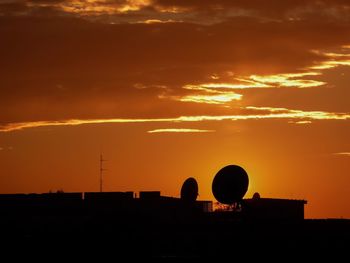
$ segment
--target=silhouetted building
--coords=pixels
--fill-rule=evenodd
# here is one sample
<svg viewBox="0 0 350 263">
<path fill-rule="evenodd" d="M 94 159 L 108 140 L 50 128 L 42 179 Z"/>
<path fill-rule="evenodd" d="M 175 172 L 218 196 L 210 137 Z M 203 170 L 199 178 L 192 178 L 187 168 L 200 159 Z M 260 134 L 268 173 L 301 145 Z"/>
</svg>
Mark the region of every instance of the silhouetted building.
<svg viewBox="0 0 350 263">
<path fill-rule="evenodd" d="M 196 201 L 196 205 L 198 206 L 201 211 L 206 212 L 213 212 L 213 202 L 211 201 L 199 200 L 201 201 Z"/>
<path fill-rule="evenodd" d="M 85 202 L 97 202 L 101 203 L 106 202 L 110 203 L 113 202 L 118 202 L 128 200 L 132 200 L 134 197 L 134 192 L 130 191 L 128 192 L 86 192 L 83 194 L 83 198 Z"/>
<path fill-rule="evenodd" d="M 76 214 L 81 212 L 82 202 L 82 193 L 60 193 L 27 194 L 0 194 L 0 215 L 12 214 L 31 215 L 31 214 L 44 215 L 71 214 Z"/>
<path fill-rule="evenodd" d="M 163 196 L 162 197 L 160 191 L 140 191 L 139 198 L 135 198 L 134 192 L 97 192 L 75 193 L 55 193 L 33 194 L 0 194 L 0 214 L 43 215 L 98 214 L 120 215 L 125 217 L 136 215 L 139 217 L 145 216 L 173 218 L 188 218 L 192 216 L 200 216 L 204 213 L 214 213 L 212 201 L 206 201 L 204 200 L 191 202 L 178 198 Z M 256 220 L 300 220 L 304 219 L 304 207 L 307 202 L 303 200 L 277 199 L 269 198 L 260 198 L 257 194 L 251 199 L 244 199 L 242 205 L 242 211 L 235 214 L 235 217 Z"/>
<path fill-rule="evenodd" d="M 243 211 L 245 216 L 250 219 L 263 220 L 304 220 L 304 206 L 308 202 L 304 200 L 276 199 L 270 198 L 256 198 L 249 199 L 245 199 L 244 202 Z"/>
<path fill-rule="evenodd" d="M 139 194 L 139 198 L 144 200 L 145 199 L 158 199 L 162 196 L 161 195 L 160 191 L 140 191 Z"/>
</svg>

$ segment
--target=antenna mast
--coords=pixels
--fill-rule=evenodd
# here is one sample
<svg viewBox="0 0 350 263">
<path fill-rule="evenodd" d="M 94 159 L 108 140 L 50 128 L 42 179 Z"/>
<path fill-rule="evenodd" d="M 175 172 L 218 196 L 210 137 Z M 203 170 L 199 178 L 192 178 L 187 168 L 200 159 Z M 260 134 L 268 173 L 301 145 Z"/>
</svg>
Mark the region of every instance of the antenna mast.
<svg viewBox="0 0 350 263">
<path fill-rule="evenodd" d="M 100 173 L 100 192 L 104 191 L 103 190 L 103 172 L 107 170 L 103 168 L 103 162 L 107 161 L 105 159 L 104 161 L 102 154 L 100 154 L 100 171 L 99 169 Z"/>
</svg>

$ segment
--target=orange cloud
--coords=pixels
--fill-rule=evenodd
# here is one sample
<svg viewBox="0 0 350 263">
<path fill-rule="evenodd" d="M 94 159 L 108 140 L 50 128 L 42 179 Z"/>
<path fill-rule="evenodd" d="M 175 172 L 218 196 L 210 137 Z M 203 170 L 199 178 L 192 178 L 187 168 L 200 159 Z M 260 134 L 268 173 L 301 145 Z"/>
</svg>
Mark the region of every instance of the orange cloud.
<svg viewBox="0 0 350 263">
<path fill-rule="evenodd" d="M 334 153 L 334 155 L 347 156 L 349 156 L 350 158 L 350 152 L 340 152 L 338 153 Z"/>
<path fill-rule="evenodd" d="M 222 104 L 230 102 L 234 100 L 241 100 L 243 95 L 235 93 L 229 90 L 242 89 L 280 88 L 286 87 L 305 88 L 319 87 L 328 84 L 324 81 L 310 79 L 310 77 L 321 76 L 323 70 L 333 68 L 340 66 L 350 66 L 350 54 L 346 53 L 331 53 L 316 51 L 312 52 L 325 57 L 325 61 L 320 61 L 318 64 L 305 69 L 305 72 L 299 73 L 289 73 L 269 75 L 251 75 L 247 77 L 243 76 L 233 78 L 231 83 L 227 82 L 223 83 L 219 82 L 194 84 L 188 84 L 182 87 L 183 89 L 192 91 L 197 94 L 186 95 L 179 97 L 172 96 L 173 99 L 185 102 L 205 103 L 212 104 Z M 208 78 L 215 80 L 219 80 L 220 78 L 217 74 L 213 74 Z M 347 49 L 347 46 L 342 48 Z"/>
<path fill-rule="evenodd" d="M 152 2 L 149 0 L 128 0 L 115 2 L 106 0 L 72 0 L 68 1 L 63 1 L 54 5 L 57 8 L 61 9 L 66 12 L 71 13 L 76 13 L 85 15 L 107 14 L 111 15 L 115 14 L 128 12 L 133 11 L 138 11 L 144 7 L 149 6 Z M 39 5 L 36 3 L 30 3 L 33 5 Z"/>
<path fill-rule="evenodd" d="M 1 22 L 0 61 L 2 86 L 0 90 L 1 124 L 22 123 L 33 120 L 108 119 L 117 116 L 121 118 L 160 118 L 164 116 L 225 115 L 231 113 L 222 109 L 236 104 L 279 105 L 289 108 L 301 108 L 305 105 L 293 105 L 300 95 L 293 91 L 276 91 L 280 97 L 279 103 L 275 103 L 274 92 L 265 89 L 284 88 L 309 88 L 322 86 L 330 80 L 319 74 L 324 72 L 311 67 L 326 68 L 350 64 L 346 49 L 350 42 L 350 25 L 347 20 L 340 17 L 335 22 L 319 19 L 309 24 L 310 15 L 294 10 L 307 5 L 312 15 L 318 15 L 316 0 L 306 4 L 302 1 L 271 1 L 267 4 L 256 1 L 200 1 L 154 1 L 98 0 L 18 1 L 7 4 L 0 3 Z M 320 96 L 310 98 L 309 102 L 315 107 L 331 111 L 348 111 L 345 105 L 338 106 L 345 96 L 336 90 L 329 89 Z M 337 101 L 337 106 L 320 100 L 321 96 L 333 96 L 333 101 Z M 270 18 L 281 13 L 289 17 L 278 20 Z M 339 6 L 340 1 L 327 1 L 327 6 Z M 135 83 L 140 83 L 148 88 L 143 89 L 135 87 Z M 275 15 L 268 13 L 273 2 Z M 26 42 L 26 50 L 16 44 Z M 306 101 L 304 91 L 300 91 L 302 101 Z M 291 9 L 295 20 L 289 20 Z M 169 93 L 156 87 L 167 87 Z"/>
<path fill-rule="evenodd" d="M 203 133 L 214 132 L 214 130 L 210 130 L 194 129 L 176 128 L 166 128 L 162 129 L 158 129 L 147 131 L 147 133 Z"/>
<path fill-rule="evenodd" d="M 121 119 L 116 118 L 112 119 L 87 119 L 85 120 L 81 119 L 57 121 L 40 121 L 34 122 L 12 123 L 0 126 L 0 132 L 6 132 L 28 128 L 51 126 L 63 126 L 89 124 L 116 123 L 138 123 L 167 122 L 192 122 L 215 121 L 233 120 L 231 121 L 243 120 L 276 119 L 318 120 L 346 120 L 350 119 L 350 114 L 344 113 L 338 113 L 319 111 L 311 111 L 293 110 L 284 108 L 256 107 L 250 106 L 245 109 L 260 111 L 266 111 L 269 113 L 259 114 L 235 115 L 209 116 L 210 115 L 197 116 L 184 116 L 172 118 L 167 118 Z"/>
<path fill-rule="evenodd" d="M 309 121 L 295 121 L 297 122 L 293 121 L 289 121 L 288 123 L 295 124 L 310 124 L 313 122 Z"/>
<path fill-rule="evenodd" d="M 248 78 L 251 79 L 251 80 L 268 85 L 272 87 L 288 87 L 305 88 L 316 87 L 326 84 L 324 83 L 326 82 L 307 79 L 301 79 L 302 77 L 309 76 L 313 76 L 320 75 L 320 73 L 316 72 L 305 72 L 307 73 L 293 74 L 280 74 L 263 76 L 253 75 Z"/>
<path fill-rule="evenodd" d="M 180 98 L 177 100 L 184 102 L 207 103 L 210 104 L 221 104 L 233 101 L 234 100 L 241 100 L 242 96 L 243 95 L 232 92 L 218 92 L 217 94 L 211 95 L 187 95 Z"/>
<path fill-rule="evenodd" d="M 161 95 L 160 98 L 168 98 L 184 102 L 204 103 L 211 104 L 224 104 L 236 100 L 242 100 L 243 95 L 230 91 L 233 89 L 249 89 L 272 88 L 289 87 L 304 88 L 317 87 L 326 84 L 325 82 L 321 81 L 306 79 L 302 79 L 303 77 L 310 76 L 317 76 L 322 74 L 318 72 L 306 72 L 304 73 L 285 74 L 267 75 L 252 75 L 248 77 L 244 77 L 234 78 L 234 83 L 205 83 L 194 85 L 195 84 L 190 84 L 183 86 L 183 89 L 191 91 L 194 94 L 179 96 L 171 96 Z M 214 79 L 219 79 L 216 75 Z M 211 75 L 210 78 L 214 78 Z"/>
<path fill-rule="evenodd" d="M 154 24 L 171 23 L 179 23 L 183 21 L 179 20 L 174 20 L 170 19 L 166 20 L 152 19 L 146 19 L 148 20 L 138 21 L 135 23 L 146 24 Z"/>
</svg>

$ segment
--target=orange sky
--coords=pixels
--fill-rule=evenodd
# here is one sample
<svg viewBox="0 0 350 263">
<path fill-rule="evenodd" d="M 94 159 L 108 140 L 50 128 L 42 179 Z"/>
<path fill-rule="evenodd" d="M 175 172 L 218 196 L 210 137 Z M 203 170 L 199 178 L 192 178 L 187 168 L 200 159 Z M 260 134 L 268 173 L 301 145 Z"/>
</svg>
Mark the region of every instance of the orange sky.
<svg viewBox="0 0 350 263">
<path fill-rule="evenodd" d="M 161 190 L 163 195 L 178 196 L 183 181 L 190 176 L 198 179 L 200 199 L 212 199 L 211 182 L 216 172 L 226 164 L 239 164 L 249 173 L 250 183 L 247 198 L 257 191 L 264 197 L 307 199 L 306 218 L 350 217 L 349 193 L 350 141 L 350 2 L 345 0 L 302 1 L 179 0 L 101 0 L 97 1 L 63 0 L 0 1 L 0 193 L 63 191 L 95 191 L 99 189 L 98 159 L 101 151 L 107 160 L 104 187 L 105 191 L 146 190 Z"/>
</svg>

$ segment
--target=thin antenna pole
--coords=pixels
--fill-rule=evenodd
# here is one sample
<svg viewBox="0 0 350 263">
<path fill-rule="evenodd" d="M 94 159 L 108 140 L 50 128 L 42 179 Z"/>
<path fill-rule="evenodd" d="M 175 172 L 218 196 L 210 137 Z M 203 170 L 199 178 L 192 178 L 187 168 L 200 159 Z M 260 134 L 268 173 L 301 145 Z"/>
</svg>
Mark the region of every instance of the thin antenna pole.
<svg viewBox="0 0 350 263">
<path fill-rule="evenodd" d="M 105 159 L 104 161 L 102 154 L 100 154 L 100 192 L 104 191 L 103 190 L 103 172 L 107 170 L 103 168 L 103 162 L 107 161 Z"/>
</svg>

